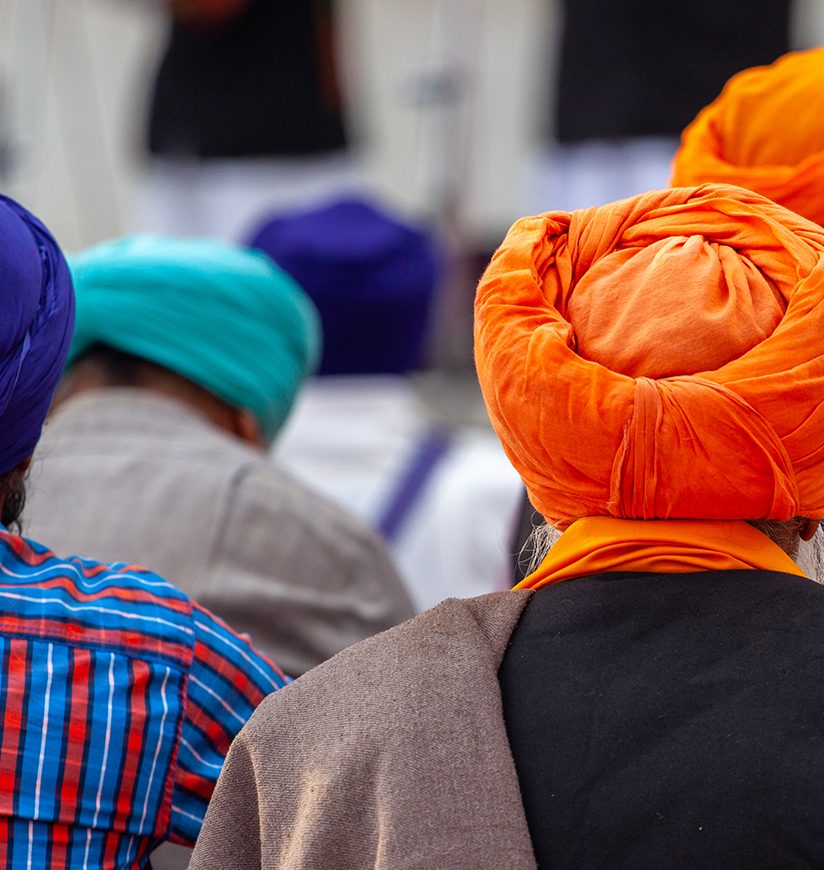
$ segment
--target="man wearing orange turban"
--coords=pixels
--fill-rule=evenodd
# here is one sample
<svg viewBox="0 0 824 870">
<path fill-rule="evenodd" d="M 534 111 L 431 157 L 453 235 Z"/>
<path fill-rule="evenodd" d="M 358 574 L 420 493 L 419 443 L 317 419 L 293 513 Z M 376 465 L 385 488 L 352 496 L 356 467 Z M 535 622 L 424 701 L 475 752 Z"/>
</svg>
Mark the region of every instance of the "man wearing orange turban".
<svg viewBox="0 0 824 870">
<path fill-rule="evenodd" d="M 824 698 L 816 690 L 824 663 L 824 588 L 805 577 L 790 557 L 824 514 L 824 241 L 822 228 L 756 194 L 727 185 L 660 191 L 581 212 L 545 214 L 516 222 L 480 282 L 476 303 L 476 360 L 490 416 L 536 507 L 565 531 L 537 570 L 515 591 L 446 603 L 353 648 L 266 700 L 234 743 L 191 863 L 192 870 L 324 867 L 534 870 L 538 867 L 824 867 L 824 756 L 820 751 Z"/>
<path fill-rule="evenodd" d="M 732 77 L 716 100 L 701 111 L 684 133 L 673 163 L 673 187 L 712 182 L 735 184 L 760 193 L 820 224 L 824 224 L 824 47 L 787 54 L 771 65 L 750 68 Z"/>
</svg>

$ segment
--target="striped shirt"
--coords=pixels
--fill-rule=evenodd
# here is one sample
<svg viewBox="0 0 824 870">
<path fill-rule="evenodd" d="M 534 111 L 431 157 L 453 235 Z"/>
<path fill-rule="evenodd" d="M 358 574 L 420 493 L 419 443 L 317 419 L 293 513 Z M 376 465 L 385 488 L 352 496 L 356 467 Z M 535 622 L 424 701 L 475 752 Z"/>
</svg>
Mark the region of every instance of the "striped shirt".
<svg viewBox="0 0 824 870">
<path fill-rule="evenodd" d="M 151 850 L 166 838 L 189 846 L 195 841 L 229 744 L 264 696 L 286 684 L 285 676 L 246 641 L 164 579 L 132 564 L 104 565 L 82 557 L 58 558 L 48 548 L 0 529 L 0 868 L 21 868 L 144 868 Z"/>
</svg>

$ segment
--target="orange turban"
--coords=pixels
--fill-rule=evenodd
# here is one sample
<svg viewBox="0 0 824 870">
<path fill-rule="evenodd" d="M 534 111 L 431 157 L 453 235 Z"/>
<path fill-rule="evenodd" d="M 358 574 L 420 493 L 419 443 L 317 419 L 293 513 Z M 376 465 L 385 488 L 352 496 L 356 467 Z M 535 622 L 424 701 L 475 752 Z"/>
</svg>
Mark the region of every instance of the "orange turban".
<svg viewBox="0 0 824 870">
<path fill-rule="evenodd" d="M 533 505 L 552 523 L 563 528 L 579 517 L 601 515 L 628 518 L 758 519 L 824 515 L 824 229 L 754 193 L 724 184 L 651 192 L 601 207 L 522 218 L 512 227 L 479 283 L 475 306 L 476 365 L 490 418 L 511 460 L 525 482 Z"/>
<path fill-rule="evenodd" d="M 748 69 L 731 78 L 718 98 L 701 112 L 683 134 L 681 145 L 674 159 L 672 185 L 677 186 L 714 182 L 735 184 L 760 193 L 824 226 L 824 48 L 787 54 L 771 65 Z"/>
</svg>

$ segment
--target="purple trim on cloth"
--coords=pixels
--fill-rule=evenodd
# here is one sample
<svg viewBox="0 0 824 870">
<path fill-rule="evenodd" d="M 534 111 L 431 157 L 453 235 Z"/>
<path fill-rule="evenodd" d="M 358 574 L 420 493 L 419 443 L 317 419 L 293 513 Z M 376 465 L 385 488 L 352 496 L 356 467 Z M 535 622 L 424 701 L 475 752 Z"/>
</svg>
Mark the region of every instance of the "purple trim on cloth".
<svg viewBox="0 0 824 870">
<path fill-rule="evenodd" d="M 450 439 L 448 431 L 442 428 L 434 428 L 425 434 L 419 443 L 404 474 L 391 494 L 379 516 L 377 527 L 386 540 L 392 542 L 396 540 L 405 521 L 418 501 L 433 472 L 450 448 Z"/>
</svg>

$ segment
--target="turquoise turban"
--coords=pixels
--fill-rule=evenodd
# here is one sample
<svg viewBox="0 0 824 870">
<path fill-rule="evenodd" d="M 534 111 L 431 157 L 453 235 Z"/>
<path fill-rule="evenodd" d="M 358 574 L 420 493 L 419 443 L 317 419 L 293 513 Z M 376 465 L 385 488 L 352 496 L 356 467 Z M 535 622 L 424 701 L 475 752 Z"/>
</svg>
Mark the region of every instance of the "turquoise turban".
<svg viewBox="0 0 824 870">
<path fill-rule="evenodd" d="M 317 364 L 320 348 L 320 326 L 315 307 L 296 282 L 262 253 L 215 240 L 136 236 L 104 243 L 68 258 L 76 293 L 76 324 L 68 361 L 69 366 L 97 343 L 143 358 L 186 377 L 233 406 L 250 410 L 258 420 L 264 438 L 271 440 L 285 419 L 300 385 Z"/>
</svg>

